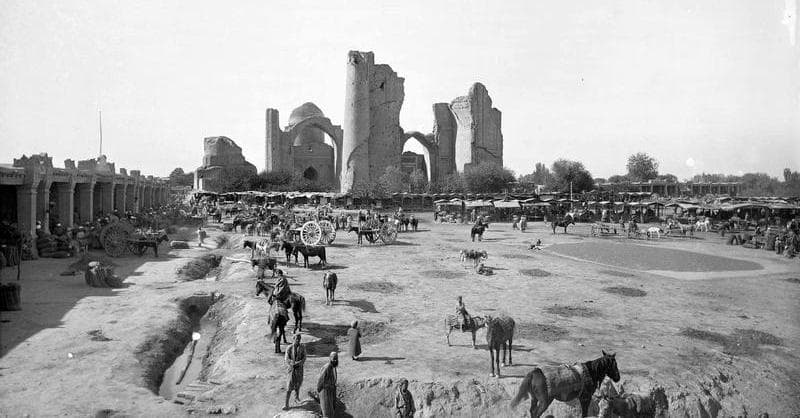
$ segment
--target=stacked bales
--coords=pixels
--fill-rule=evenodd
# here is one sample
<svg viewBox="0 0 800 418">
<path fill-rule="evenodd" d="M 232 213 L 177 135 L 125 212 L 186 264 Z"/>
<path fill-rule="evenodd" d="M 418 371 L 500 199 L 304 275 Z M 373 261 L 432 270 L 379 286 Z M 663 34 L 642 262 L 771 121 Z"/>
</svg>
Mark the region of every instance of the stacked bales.
<svg viewBox="0 0 800 418">
<path fill-rule="evenodd" d="M 96 261 L 93 261 L 88 264 L 88 269 L 85 273 L 85 278 L 86 284 L 92 287 L 109 288 L 119 288 L 124 287 L 123 280 L 115 275 L 113 267 Z"/>
</svg>

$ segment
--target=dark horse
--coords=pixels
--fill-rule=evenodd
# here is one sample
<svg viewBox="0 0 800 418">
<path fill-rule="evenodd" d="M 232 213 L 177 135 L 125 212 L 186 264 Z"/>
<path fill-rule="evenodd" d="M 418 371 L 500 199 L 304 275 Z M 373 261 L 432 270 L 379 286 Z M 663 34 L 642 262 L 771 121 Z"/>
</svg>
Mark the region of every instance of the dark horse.
<svg viewBox="0 0 800 418">
<path fill-rule="evenodd" d="M 139 256 L 141 256 L 146 252 L 147 248 L 152 248 L 154 252 L 154 256 L 158 258 L 158 248 L 161 242 L 168 242 L 169 238 L 164 230 L 162 230 L 158 232 L 158 236 L 153 239 L 141 238 L 137 239 L 133 239 L 128 242 L 129 248 L 131 251 Z"/>
<path fill-rule="evenodd" d="M 302 326 L 303 318 L 306 308 L 305 297 L 292 291 L 284 302 L 278 302 L 286 308 L 292 310 L 294 318 L 295 324 L 293 331 L 296 333 L 300 331 Z M 270 295 L 271 291 L 271 286 L 261 279 L 256 282 L 257 297 L 262 293 L 269 296 L 268 301 L 272 306 L 274 303 L 274 298 Z M 283 336 L 284 342 L 288 344 L 284 334 Z"/>
<path fill-rule="evenodd" d="M 277 260 L 265 257 L 257 258 L 251 259 L 251 267 L 258 267 L 257 279 L 261 279 L 264 278 L 267 269 L 271 270 L 272 274 L 272 277 L 274 277 L 276 273 L 276 261 Z"/>
<path fill-rule="evenodd" d="M 293 254 L 295 259 L 295 264 L 298 264 L 298 256 L 295 250 L 296 244 L 284 240 L 281 245 L 281 249 L 283 249 L 285 253 L 287 267 L 290 263 L 291 257 Z"/>
<path fill-rule="evenodd" d="M 570 224 L 575 225 L 574 218 L 568 214 L 562 218 L 558 218 L 550 223 L 552 224 L 553 234 L 556 234 L 556 227 L 563 227 L 565 235 L 567 232 L 567 228 Z"/>
<path fill-rule="evenodd" d="M 326 250 L 324 246 L 317 246 L 295 245 L 294 250 L 294 254 L 296 258 L 298 252 L 302 254 L 304 258 L 304 267 L 309 268 L 308 257 L 319 257 L 320 260 L 318 264 L 320 264 L 324 267 L 327 263 L 326 254 Z"/>
<path fill-rule="evenodd" d="M 285 327 L 288 322 L 289 318 L 287 309 L 283 304 L 278 302 L 279 303 L 271 303 L 268 315 L 268 324 L 270 327 L 270 336 L 272 337 L 275 348 L 275 353 L 281 354 L 280 343 L 281 345 L 281 339 L 286 340 L 285 333 Z"/>
<path fill-rule="evenodd" d="M 595 391 L 607 375 L 615 382 L 619 382 L 620 378 L 615 357 L 615 354 L 608 354 L 603 351 L 603 356 L 594 360 L 569 366 L 567 365 L 537 368 L 527 373 L 520 385 L 516 396 L 511 402 L 511 407 L 515 408 L 522 400 L 530 396 L 531 400 L 530 413 L 533 418 L 539 418 L 554 400 L 568 402 L 578 398 L 582 409 L 582 416 L 587 416 L 590 402 Z"/>
<path fill-rule="evenodd" d="M 414 232 L 416 232 L 418 229 L 419 220 L 414 217 L 414 215 L 411 215 L 409 222 Z"/>
<path fill-rule="evenodd" d="M 348 229 L 348 233 L 354 232 L 357 234 L 358 244 L 362 246 L 363 240 L 366 235 L 367 240 L 371 243 L 375 243 L 374 233 L 370 230 L 362 230 L 357 226 L 352 226 Z"/>
<path fill-rule="evenodd" d="M 502 365 L 504 366 L 513 364 L 511 352 L 515 325 L 513 318 L 507 316 L 491 317 L 487 316 L 486 321 L 487 332 L 486 335 L 487 347 L 490 354 L 491 366 L 491 372 L 490 376 L 495 377 L 495 365 L 497 370 L 496 376 L 500 378 L 500 352 L 502 351 L 503 360 Z M 508 351 L 508 363 L 506 363 L 506 348 Z"/>
<path fill-rule="evenodd" d="M 323 278 L 323 286 L 326 292 L 326 305 L 332 305 L 334 301 L 335 297 L 335 292 L 338 282 L 338 277 L 336 273 L 326 272 Z"/>
<path fill-rule="evenodd" d="M 472 243 L 473 241 L 474 243 L 476 235 L 478 238 L 478 242 L 482 241 L 482 236 L 486 229 L 488 229 L 488 224 L 482 223 L 476 223 L 471 229 L 471 234 L 470 232 Z"/>
</svg>

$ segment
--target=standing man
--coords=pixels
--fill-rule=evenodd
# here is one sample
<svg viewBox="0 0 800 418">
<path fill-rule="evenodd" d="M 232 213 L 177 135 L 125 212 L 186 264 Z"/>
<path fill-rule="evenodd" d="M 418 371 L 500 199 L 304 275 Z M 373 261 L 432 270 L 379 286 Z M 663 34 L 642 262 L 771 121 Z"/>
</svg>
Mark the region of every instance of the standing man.
<svg viewBox="0 0 800 418">
<path fill-rule="evenodd" d="M 336 396 L 336 389 L 337 375 L 336 368 L 338 365 L 338 354 L 335 352 L 330 352 L 330 361 L 322 369 L 317 384 L 317 390 L 319 394 L 321 410 L 324 418 L 332 418 L 334 415 Z"/>
<path fill-rule="evenodd" d="M 289 410 L 289 400 L 291 392 L 295 390 L 295 401 L 299 404 L 299 391 L 303 381 L 304 367 L 304 363 L 306 359 L 306 348 L 300 343 L 301 339 L 301 334 L 294 334 L 293 343 L 287 349 L 285 355 L 285 360 L 287 367 L 288 379 L 284 410 Z"/>
</svg>

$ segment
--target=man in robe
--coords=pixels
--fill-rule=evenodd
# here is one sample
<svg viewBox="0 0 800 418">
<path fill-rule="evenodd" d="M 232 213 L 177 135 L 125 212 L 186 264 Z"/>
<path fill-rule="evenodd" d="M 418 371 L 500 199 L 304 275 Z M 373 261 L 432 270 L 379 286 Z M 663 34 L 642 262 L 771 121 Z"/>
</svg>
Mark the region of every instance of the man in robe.
<svg viewBox="0 0 800 418">
<path fill-rule="evenodd" d="M 299 403 L 299 391 L 303 381 L 304 365 L 306 358 L 306 349 L 300 342 L 301 338 L 301 334 L 295 334 L 292 345 L 287 348 L 285 355 L 285 360 L 287 367 L 288 379 L 284 410 L 289 410 L 289 400 L 291 392 L 295 390 L 295 401 Z"/>
<path fill-rule="evenodd" d="M 338 365 L 338 354 L 335 352 L 330 352 L 330 361 L 322 369 L 317 384 L 317 390 L 319 394 L 321 411 L 322 409 L 323 418 L 330 418 L 334 417 L 334 413 L 336 397 L 336 391 L 337 373 L 336 368 Z"/>
<path fill-rule="evenodd" d="M 349 342 L 348 347 L 348 351 L 354 361 L 357 361 L 359 356 L 361 355 L 361 345 L 360 340 L 361 336 L 360 332 L 358 328 L 358 321 L 352 321 L 351 327 L 348 331 L 348 336 Z"/>
</svg>

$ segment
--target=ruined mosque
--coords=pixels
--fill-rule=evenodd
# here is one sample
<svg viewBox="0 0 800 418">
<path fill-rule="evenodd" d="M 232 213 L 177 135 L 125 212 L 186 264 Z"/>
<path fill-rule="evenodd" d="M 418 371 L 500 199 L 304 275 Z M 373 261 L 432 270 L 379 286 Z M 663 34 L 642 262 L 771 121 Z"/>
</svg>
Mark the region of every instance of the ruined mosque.
<svg viewBox="0 0 800 418">
<path fill-rule="evenodd" d="M 404 99 L 404 80 L 387 64 L 375 64 L 373 52 L 350 51 L 348 55 L 344 120 L 341 125 L 335 125 L 315 103 L 308 102 L 291 111 L 286 127 L 281 127 L 278 109 L 266 109 L 265 156 L 264 171 L 279 171 L 300 172 L 306 178 L 335 185 L 342 192 L 348 192 L 356 185 L 376 181 L 388 166 L 395 166 L 408 173 L 418 168 L 433 182 L 472 165 L 487 162 L 503 165 L 503 138 L 501 130 L 501 112 L 492 106 L 492 101 L 485 86 L 480 83 L 473 84 L 465 96 L 456 97 L 449 103 L 436 103 L 432 106 L 434 122 L 432 132 L 425 134 L 416 130 L 405 131 L 400 125 L 399 117 Z M 204 165 L 197 169 L 198 186 L 203 190 L 202 178 L 219 178 L 232 170 L 253 170 L 241 155 L 241 149 L 227 137 L 205 138 Z M 425 151 L 425 156 L 402 150 L 411 137 L 420 142 Z M 325 135 L 329 136 L 332 146 L 325 143 Z"/>
</svg>

